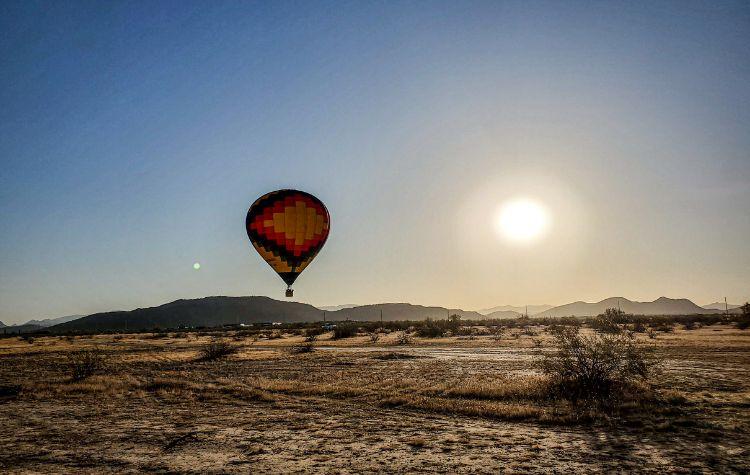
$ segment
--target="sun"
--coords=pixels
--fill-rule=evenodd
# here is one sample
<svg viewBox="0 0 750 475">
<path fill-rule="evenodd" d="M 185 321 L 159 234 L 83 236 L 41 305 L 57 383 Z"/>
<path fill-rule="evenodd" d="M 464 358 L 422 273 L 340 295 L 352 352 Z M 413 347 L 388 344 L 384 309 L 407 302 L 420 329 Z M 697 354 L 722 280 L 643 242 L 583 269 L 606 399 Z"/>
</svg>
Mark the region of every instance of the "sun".
<svg viewBox="0 0 750 475">
<path fill-rule="evenodd" d="M 496 229 L 498 233 L 510 241 L 520 243 L 526 243 L 531 242 L 542 236 L 549 226 L 550 219 L 547 209 L 541 204 L 534 200 L 526 198 L 515 198 L 501 205 L 496 218 Z"/>
</svg>

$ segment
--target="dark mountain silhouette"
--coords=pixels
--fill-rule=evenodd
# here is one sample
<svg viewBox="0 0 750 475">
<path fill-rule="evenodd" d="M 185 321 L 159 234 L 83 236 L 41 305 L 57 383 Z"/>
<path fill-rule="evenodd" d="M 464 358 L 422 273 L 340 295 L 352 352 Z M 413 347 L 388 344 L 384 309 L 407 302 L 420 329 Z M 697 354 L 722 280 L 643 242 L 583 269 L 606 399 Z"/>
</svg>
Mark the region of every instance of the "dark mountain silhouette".
<svg viewBox="0 0 750 475">
<path fill-rule="evenodd" d="M 718 313 L 717 310 L 703 308 L 687 299 L 673 299 L 661 297 L 651 302 L 639 302 L 620 297 L 613 297 L 594 303 L 589 303 L 580 301 L 552 308 L 534 316 L 539 317 L 586 316 L 594 316 L 602 313 L 608 308 L 619 308 L 627 313 L 641 315 L 684 315 Z"/>
<path fill-rule="evenodd" d="M 261 296 L 243 297 L 224 297 L 219 296 L 197 299 L 182 299 L 159 306 L 128 311 L 119 311 L 94 314 L 49 328 L 53 331 L 130 329 L 175 328 L 180 326 L 195 327 L 202 326 L 211 327 L 229 324 L 268 322 L 292 322 L 321 320 L 323 312 L 310 305 L 293 302 L 284 302 Z"/>
<path fill-rule="evenodd" d="M 310 305 L 301 303 L 280 301 L 265 297 L 212 297 L 188 300 L 179 300 L 156 307 L 138 309 L 131 311 L 119 311 L 94 314 L 50 327 L 50 331 L 95 330 L 131 330 L 161 328 L 194 327 L 213 327 L 229 324 L 273 322 L 299 322 L 324 320 L 324 311 Z M 420 320 L 428 318 L 445 318 L 453 313 L 468 319 L 483 317 L 479 313 L 440 307 L 427 307 L 402 303 L 385 303 L 325 312 L 325 319 L 331 321 L 354 320 L 358 321 L 375 320 L 382 318 L 387 321 L 402 320 Z"/>
<path fill-rule="evenodd" d="M 489 316 L 490 314 L 501 311 L 510 311 L 515 312 L 521 315 L 525 314 L 528 311 L 528 315 L 532 316 L 536 314 L 547 310 L 554 307 L 551 305 L 541 304 L 543 305 L 528 305 L 528 310 L 526 306 L 521 306 L 503 305 L 477 311 L 481 314 Z"/>
<path fill-rule="evenodd" d="M 74 320 L 84 317 L 84 315 L 72 315 L 60 317 L 44 319 L 40 320 L 32 319 L 22 325 L 35 325 L 43 327 L 48 327 Z"/>
<path fill-rule="evenodd" d="M 389 303 L 359 306 L 333 311 L 324 311 L 311 305 L 295 302 L 281 301 L 262 296 L 242 297 L 224 297 L 218 296 L 198 299 L 179 300 L 159 306 L 128 311 L 104 312 L 83 317 L 47 328 L 31 325 L 27 331 L 42 329 L 54 332 L 62 331 L 133 330 L 161 328 L 196 327 L 213 327 L 230 324 L 277 322 L 291 322 L 320 321 L 324 318 L 329 321 L 353 320 L 358 321 L 378 321 L 382 317 L 384 321 L 404 320 L 443 319 L 455 313 L 465 319 L 480 319 L 485 317 L 478 312 L 399 303 Z M 595 303 L 577 302 L 549 309 L 534 316 L 592 316 L 603 312 L 608 308 L 620 308 L 627 313 L 651 315 L 664 315 L 710 313 L 719 313 L 719 310 L 705 309 L 686 299 L 670 299 L 662 297 L 652 302 L 636 302 L 623 298 L 611 298 Z M 520 312 L 498 311 L 486 316 L 490 318 L 514 318 L 520 316 Z M 9 327 L 16 331 L 18 327 Z"/>
<path fill-rule="evenodd" d="M 10 334 L 31 333 L 43 330 L 46 328 L 38 325 L 21 324 L 23 325 L 17 325 L 5 326 L 0 329 L 0 334 Z"/>
<path fill-rule="evenodd" d="M 0 321 L 0 328 L 2 328 L 6 326 L 3 322 Z"/>
</svg>

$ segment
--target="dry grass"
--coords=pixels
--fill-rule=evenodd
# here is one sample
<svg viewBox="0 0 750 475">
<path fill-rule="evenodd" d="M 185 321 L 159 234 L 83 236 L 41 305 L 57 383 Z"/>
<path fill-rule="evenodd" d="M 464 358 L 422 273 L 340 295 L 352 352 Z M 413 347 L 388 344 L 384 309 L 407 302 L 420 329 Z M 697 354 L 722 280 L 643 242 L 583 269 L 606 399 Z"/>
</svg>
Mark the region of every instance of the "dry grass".
<svg viewBox="0 0 750 475">
<path fill-rule="evenodd" d="M 581 402 L 574 404 L 554 390 L 555 378 L 535 371 L 540 353 L 553 354 L 555 340 L 544 326 L 534 327 L 536 349 L 528 336 L 496 338 L 494 329 L 476 337 L 412 338 L 408 346 L 397 346 L 401 331 L 383 335 L 375 346 L 367 335 L 337 340 L 321 335 L 315 351 L 297 354 L 288 350 L 305 344 L 305 335 L 290 335 L 241 346 L 232 358 L 195 358 L 220 335 L 194 335 L 190 337 L 148 338 L 133 335 L 67 339 L 40 337 L 33 344 L 17 339 L 0 340 L 0 388 L 12 388 L 0 394 L 0 415 L 10 422 L 7 429 L 0 428 L 0 447 L 27 471 L 43 471 L 24 446 L 21 414 L 34 414 L 42 408 L 64 410 L 69 416 L 22 422 L 49 432 L 93 431 L 98 437 L 77 444 L 76 451 L 98 453 L 128 435 L 121 421 L 133 421 L 135 432 L 157 420 L 165 427 L 183 426 L 202 413 L 204 425 L 230 434 L 246 426 L 250 439 L 235 442 L 243 454 L 254 453 L 271 465 L 260 465 L 270 472 L 306 470 L 289 461 L 311 459 L 303 453 L 270 462 L 271 455 L 297 444 L 306 444 L 332 437 L 350 437 L 359 456 L 342 453 L 333 441 L 326 445 L 339 456 L 320 460 L 316 471 L 347 471 L 332 461 L 350 457 L 352 471 L 372 471 L 384 453 L 428 453 L 453 471 L 482 471 L 476 464 L 482 445 L 466 437 L 480 426 L 488 438 L 500 427 L 536 443 L 523 449 L 527 464 L 554 449 L 538 435 L 564 439 L 574 433 L 640 440 L 682 466 L 694 466 L 706 471 L 739 471 L 742 452 L 715 455 L 712 467 L 697 454 L 708 455 L 719 442 L 730 450 L 744 450 L 750 436 L 750 332 L 727 326 L 702 327 L 687 331 L 680 326 L 654 340 L 637 333 L 638 344 L 650 347 L 665 366 L 656 380 L 634 382 L 623 389 L 616 404 L 606 408 Z M 74 382 L 65 368 L 69 356 L 96 346 L 107 356 L 107 370 Z M 182 440 L 169 451 L 178 454 L 183 443 L 211 454 L 217 446 L 206 443 L 216 437 L 196 429 L 186 430 L 165 440 L 143 435 L 143 447 L 166 447 L 174 440 Z M 559 465 L 574 471 L 606 471 L 614 468 L 596 445 L 569 445 L 559 441 L 562 453 L 585 451 L 592 465 Z M 171 471 L 208 470 L 235 471 L 231 463 L 192 459 L 193 465 L 178 465 L 171 459 L 163 462 Z M 632 470 L 643 469 L 636 441 L 623 463 Z M 339 421 L 312 431 L 310 424 L 331 411 L 341 415 Z M 121 420 L 113 420 L 111 413 L 92 410 L 103 403 L 125 408 Z M 428 468 L 406 458 L 393 467 L 404 472 Z M 34 450 L 57 442 L 36 430 Z M 461 469 L 458 459 L 445 457 L 473 453 Z M 239 417 L 237 411 L 254 411 L 251 419 Z M 432 436 L 438 433 L 455 442 L 444 443 Z M 326 454 L 310 447 L 313 460 Z M 534 471 L 533 466 L 517 465 L 518 471 Z M 194 432 L 197 438 L 178 439 Z M 376 428 L 389 427 L 387 436 Z M 142 465 L 157 472 L 158 466 Z"/>
</svg>

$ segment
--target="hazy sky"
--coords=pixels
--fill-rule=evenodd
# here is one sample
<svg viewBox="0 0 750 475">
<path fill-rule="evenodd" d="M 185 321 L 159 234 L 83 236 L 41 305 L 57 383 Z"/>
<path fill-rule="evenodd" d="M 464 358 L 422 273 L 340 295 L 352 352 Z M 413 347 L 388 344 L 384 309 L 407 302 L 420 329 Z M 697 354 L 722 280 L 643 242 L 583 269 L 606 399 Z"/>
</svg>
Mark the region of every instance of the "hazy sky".
<svg viewBox="0 0 750 475">
<path fill-rule="evenodd" d="M 283 300 L 284 284 L 250 247 L 243 225 L 247 207 L 261 194 L 283 186 L 310 191 L 326 203 L 331 214 L 331 234 L 324 250 L 295 283 L 295 299 L 319 305 L 405 301 L 473 309 L 503 304 L 588 302 L 615 295 L 647 301 L 663 295 L 690 298 L 702 305 L 725 297 L 736 303 L 750 299 L 750 8 L 747 2 L 258 2 L 97 2 L 0 2 L 0 318 L 8 324 L 34 318 L 156 305 L 175 299 L 217 295 L 266 295 Z M 537 202 L 549 215 L 547 231 L 532 242 L 510 242 L 494 229 L 500 205 L 519 196 Z"/>
</svg>

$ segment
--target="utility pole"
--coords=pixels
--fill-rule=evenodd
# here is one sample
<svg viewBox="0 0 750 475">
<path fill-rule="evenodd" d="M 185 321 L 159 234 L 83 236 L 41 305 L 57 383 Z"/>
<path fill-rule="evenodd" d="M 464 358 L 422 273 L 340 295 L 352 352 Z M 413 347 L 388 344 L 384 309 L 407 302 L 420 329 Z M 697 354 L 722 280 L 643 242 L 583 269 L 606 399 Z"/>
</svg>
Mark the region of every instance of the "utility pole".
<svg viewBox="0 0 750 475">
<path fill-rule="evenodd" d="M 383 321 L 383 311 L 381 307 L 380 312 L 380 321 L 382 327 Z"/>
<path fill-rule="evenodd" d="M 528 305 L 526 305 L 525 308 L 525 315 L 528 319 Z"/>
<path fill-rule="evenodd" d="M 727 299 L 728 298 L 724 297 L 725 303 L 725 313 L 728 318 L 729 313 L 728 315 L 728 308 Z"/>
<path fill-rule="evenodd" d="M 323 311 L 323 321 L 325 324 L 326 320 L 326 311 Z"/>
</svg>

